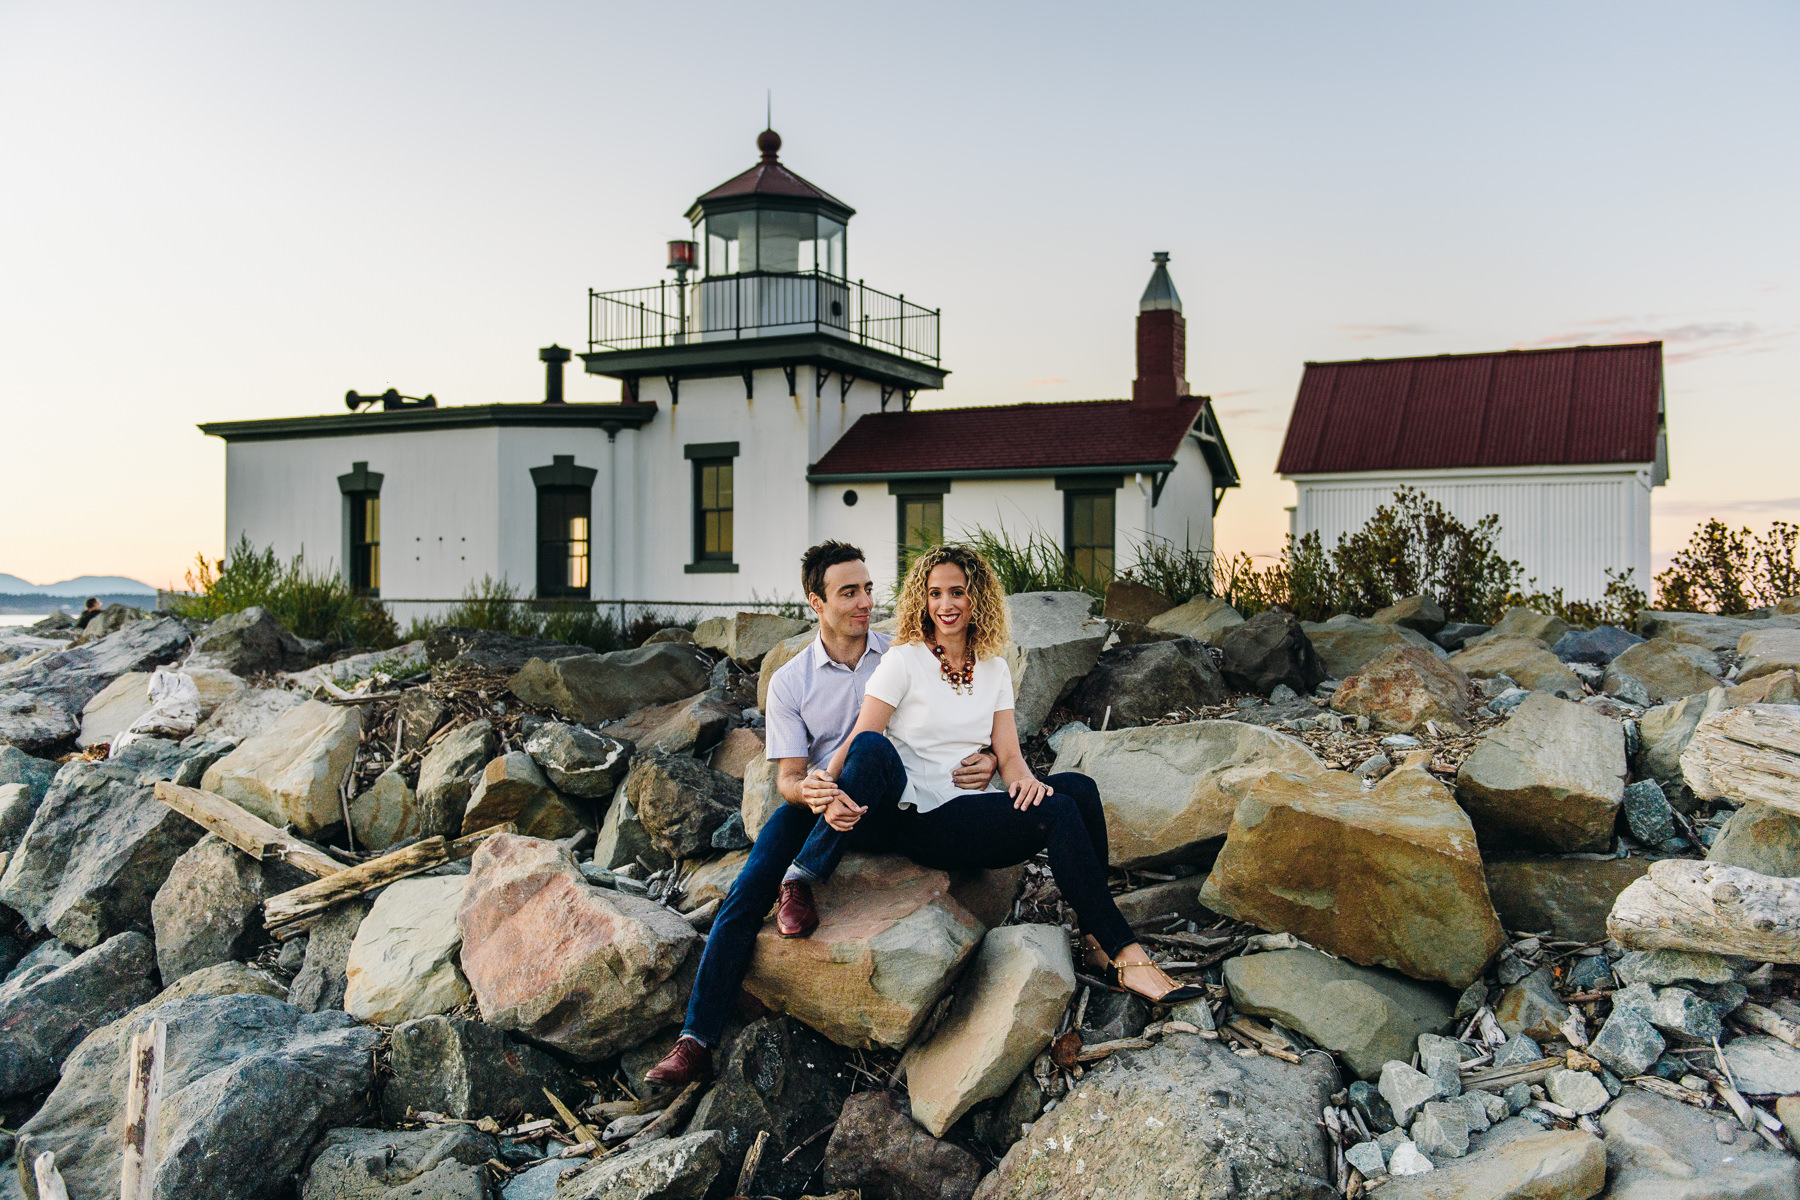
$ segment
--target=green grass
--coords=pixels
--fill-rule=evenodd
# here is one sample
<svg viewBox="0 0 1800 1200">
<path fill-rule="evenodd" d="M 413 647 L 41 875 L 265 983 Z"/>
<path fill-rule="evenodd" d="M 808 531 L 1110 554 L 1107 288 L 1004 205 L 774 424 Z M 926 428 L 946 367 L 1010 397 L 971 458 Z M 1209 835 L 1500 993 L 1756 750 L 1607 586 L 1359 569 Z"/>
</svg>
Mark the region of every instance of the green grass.
<svg viewBox="0 0 1800 1200">
<path fill-rule="evenodd" d="M 197 555 L 194 569 L 187 573 L 188 592 L 172 594 L 165 602 L 166 609 L 184 618 L 210 621 L 252 606 L 260 606 L 297 636 L 352 646 L 389 648 L 399 641 L 397 624 L 378 600 L 356 594 L 333 568 L 313 569 L 300 554 L 284 564 L 269 547 L 258 551 L 244 537 L 223 561 Z"/>
</svg>

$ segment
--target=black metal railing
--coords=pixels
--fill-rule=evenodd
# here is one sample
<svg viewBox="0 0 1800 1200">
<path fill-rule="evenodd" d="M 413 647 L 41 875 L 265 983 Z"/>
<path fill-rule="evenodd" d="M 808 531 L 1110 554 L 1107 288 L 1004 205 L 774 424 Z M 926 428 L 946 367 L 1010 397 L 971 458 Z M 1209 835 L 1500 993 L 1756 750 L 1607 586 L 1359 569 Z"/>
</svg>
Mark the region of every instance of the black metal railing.
<svg viewBox="0 0 1800 1200">
<path fill-rule="evenodd" d="M 666 281 L 653 287 L 590 293 L 589 351 L 626 350 L 802 332 L 824 332 L 931 364 L 939 363 L 939 313 L 862 284 L 817 271 L 792 273 L 756 273 L 704 278 L 682 286 Z"/>
</svg>

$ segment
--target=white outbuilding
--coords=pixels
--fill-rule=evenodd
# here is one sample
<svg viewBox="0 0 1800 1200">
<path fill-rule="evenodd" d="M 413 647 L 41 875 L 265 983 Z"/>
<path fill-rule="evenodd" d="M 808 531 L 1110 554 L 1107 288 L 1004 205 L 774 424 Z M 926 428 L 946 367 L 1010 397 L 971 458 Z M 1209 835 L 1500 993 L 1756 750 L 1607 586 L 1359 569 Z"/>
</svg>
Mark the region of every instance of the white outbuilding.
<svg viewBox="0 0 1800 1200">
<path fill-rule="evenodd" d="M 695 237 L 669 245 L 674 281 L 625 291 L 590 292 L 586 372 L 619 380 L 617 402 L 567 403 L 561 374 L 571 352 L 547 347 L 544 401 L 451 406 L 397 395 L 348 396 L 348 413 L 201 425 L 226 443 L 226 539 L 339 566 L 353 586 L 392 602 L 403 621 L 458 597 L 485 575 L 545 600 L 696 603 L 798 598 L 801 551 L 827 537 L 861 544 L 880 588 L 892 586 L 904 546 L 981 528 L 1051 541 L 1101 579 L 1128 565 L 1147 537 L 1209 548 L 1219 498 L 1239 480 L 1207 398 L 1188 394 L 1184 320 L 1164 254 L 1158 256 L 1138 313 L 1137 376 L 1130 399 L 925 410 L 913 398 L 944 386 L 937 312 L 850 276 L 847 224 L 855 211 L 779 162 L 780 137 L 764 130 L 756 166 L 697 198 L 688 213 Z"/>
<path fill-rule="evenodd" d="M 1276 471 L 1297 488 L 1290 529 L 1297 538 L 1316 531 L 1327 550 L 1360 527 L 1403 486 L 1418 489 L 1466 523 L 1499 515 L 1498 551 L 1519 562 L 1539 590 L 1561 589 L 1569 600 L 1599 600 L 1613 574 L 1629 573 L 1638 587 L 1650 586 L 1650 496 L 1669 477 L 1661 342 L 1306 364 Z"/>
</svg>

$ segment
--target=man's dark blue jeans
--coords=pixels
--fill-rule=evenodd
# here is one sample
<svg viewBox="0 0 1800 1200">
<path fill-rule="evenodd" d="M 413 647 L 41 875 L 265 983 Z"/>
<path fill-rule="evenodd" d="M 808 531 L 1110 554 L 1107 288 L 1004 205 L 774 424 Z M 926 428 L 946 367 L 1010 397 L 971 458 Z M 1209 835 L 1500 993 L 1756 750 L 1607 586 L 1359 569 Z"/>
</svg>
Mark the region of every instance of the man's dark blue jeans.
<svg viewBox="0 0 1800 1200">
<path fill-rule="evenodd" d="M 1107 838 L 1103 808 L 1093 781 L 1077 772 L 1047 776 L 1054 793 L 1029 810 L 1019 811 L 1005 792 L 970 793 L 925 814 L 897 805 L 906 783 L 904 766 L 886 736 L 866 731 L 854 740 L 837 785 L 866 811 L 849 832 L 838 832 L 801 805 L 784 804 L 760 832 L 709 933 L 689 1005 L 684 1033 L 710 1047 L 718 1045 L 729 1010 L 746 974 L 758 932 L 791 864 L 816 881 L 828 880 L 846 851 L 901 854 L 924 866 L 951 871 L 1008 867 L 1045 850 L 1062 896 L 1076 911 L 1081 927 L 1111 956 L 1136 940 L 1106 886 Z"/>
</svg>

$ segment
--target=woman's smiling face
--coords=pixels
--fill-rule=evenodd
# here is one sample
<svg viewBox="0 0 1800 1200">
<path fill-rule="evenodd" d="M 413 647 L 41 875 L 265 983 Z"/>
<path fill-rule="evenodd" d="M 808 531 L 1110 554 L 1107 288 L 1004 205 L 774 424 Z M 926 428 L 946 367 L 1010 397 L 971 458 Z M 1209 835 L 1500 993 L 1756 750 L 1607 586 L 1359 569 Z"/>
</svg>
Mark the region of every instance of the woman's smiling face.
<svg viewBox="0 0 1800 1200">
<path fill-rule="evenodd" d="M 967 577 L 962 568 L 952 563 L 942 563 L 931 569 L 927 581 L 927 610 L 940 637 L 947 634 L 964 635 L 972 602 L 967 586 Z"/>
</svg>

